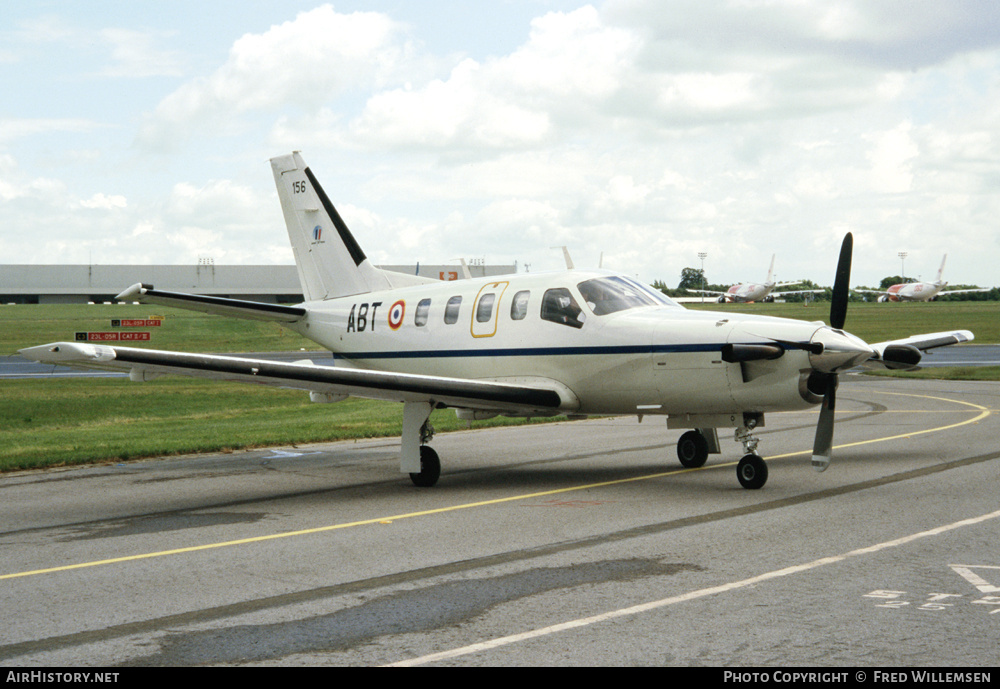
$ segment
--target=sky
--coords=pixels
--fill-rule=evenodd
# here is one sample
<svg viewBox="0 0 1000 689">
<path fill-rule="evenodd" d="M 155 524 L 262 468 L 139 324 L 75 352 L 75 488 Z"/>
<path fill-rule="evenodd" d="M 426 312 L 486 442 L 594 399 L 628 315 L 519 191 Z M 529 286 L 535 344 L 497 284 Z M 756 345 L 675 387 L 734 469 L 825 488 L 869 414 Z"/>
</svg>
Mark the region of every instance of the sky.
<svg viewBox="0 0 1000 689">
<path fill-rule="evenodd" d="M 1000 8 L 994 0 L 621 0 L 587 3 L 564 0 L 380 0 L 325 3 L 294 0 L 37 1 L 0 6 L 0 264 L 193 264 L 210 257 L 217 264 L 291 264 L 293 260 L 267 159 L 298 149 L 374 264 L 449 264 L 463 258 L 535 271 L 562 269 L 564 245 L 579 269 L 601 266 L 676 287 L 684 267 L 704 267 L 708 283 L 763 282 L 773 254 L 777 280 L 807 279 L 832 285 L 839 246 L 847 231 L 855 236 L 852 285 L 874 285 L 890 274 L 933 280 L 944 254 L 949 255 L 943 278 L 954 284 L 1000 285 Z"/>
</svg>

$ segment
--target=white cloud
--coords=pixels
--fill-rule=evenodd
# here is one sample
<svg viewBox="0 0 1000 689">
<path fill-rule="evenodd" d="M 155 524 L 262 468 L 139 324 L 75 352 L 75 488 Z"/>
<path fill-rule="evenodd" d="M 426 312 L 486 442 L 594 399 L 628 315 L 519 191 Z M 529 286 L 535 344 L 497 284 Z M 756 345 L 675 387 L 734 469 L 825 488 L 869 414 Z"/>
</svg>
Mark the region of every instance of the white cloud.
<svg viewBox="0 0 1000 689">
<path fill-rule="evenodd" d="M 110 46 L 113 63 L 102 70 L 104 76 L 117 77 L 141 78 L 155 76 L 182 76 L 182 66 L 183 59 L 178 51 L 160 49 L 157 44 L 162 40 L 161 36 L 147 32 L 117 28 L 110 28 L 100 31 L 100 37 Z"/>
<path fill-rule="evenodd" d="M 314 111 L 353 88 L 369 88 L 393 77 L 408 48 L 400 38 L 401 27 L 384 14 L 365 12 L 338 14 L 328 4 L 313 10 L 300 14 L 293 20 L 272 27 L 262 34 L 246 34 L 233 44 L 226 62 L 210 75 L 187 83 L 163 99 L 141 128 L 137 140 L 143 147 L 168 150 L 197 133 L 221 133 L 242 114 L 252 110 L 278 111 L 290 107 Z"/>
<path fill-rule="evenodd" d="M 13 109 L 0 126 L 0 145 L 33 146 L 32 175 L 0 165 L 0 221 L 16 218 L 38 236 L 57 235 L 66 251 L 91 243 L 102 251 L 185 262 L 210 253 L 217 261 L 291 259 L 265 158 L 299 148 L 370 255 L 379 262 L 446 262 L 459 254 L 559 268 L 563 258 L 549 247 L 567 244 L 578 265 L 594 265 L 603 250 L 606 264 L 670 283 L 705 250 L 710 281 L 761 279 L 771 254 L 778 253 L 779 275 L 830 281 L 839 240 L 848 229 L 857 235 L 855 275 L 868 283 L 895 269 L 896 251 L 942 253 L 958 238 L 978 237 L 980 275 L 995 274 L 1000 167 L 1000 47 L 1000 16 L 982 0 L 956 0 L 943 12 L 938 1 L 914 0 L 903 13 L 884 0 L 674 0 L 613 0 L 535 17 L 507 47 L 454 52 L 477 39 L 470 27 L 450 24 L 447 50 L 422 42 L 435 33 L 398 19 L 416 15 L 385 3 L 352 15 L 323 6 L 281 22 L 233 17 L 220 35 L 243 36 L 228 46 L 199 47 L 202 55 L 229 53 L 196 77 L 128 105 L 133 108 L 99 123 Z M 103 76 L 163 72 L 187 63 L 183 36 L 108 22 L 123 29 L 100 33 L 102 50 L 118 46 Z M 116 150 L 88 135 L 98 126 L 135 130 L 135 150 Z M 73 37 L 75 27 L 54 20 L 35 26 Z M 82 162 L 72 151 L 101 151 L 100 160 Z M 89 203 L 87 226 L 69 212 Z M 505 17 L 503 3 L 488 11 Z"/>
<path fill-rule="evenodd" d="M 89 209 L 100 209 L 107 210 L 117 208 L 127 208 L 127 201 L 125 197 L 121 195 L 107 195 L 103 193 L 97 193 L 89 199 L 80 201 L 80 206 Z"/>
</svg>

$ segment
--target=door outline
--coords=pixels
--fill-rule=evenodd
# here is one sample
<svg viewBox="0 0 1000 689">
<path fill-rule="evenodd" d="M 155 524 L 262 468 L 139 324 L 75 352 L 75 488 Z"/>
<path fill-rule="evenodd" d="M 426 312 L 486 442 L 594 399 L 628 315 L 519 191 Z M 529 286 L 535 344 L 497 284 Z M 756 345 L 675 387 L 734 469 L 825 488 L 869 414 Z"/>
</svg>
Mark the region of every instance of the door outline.
<svg viewBox="0 0 1000 689">
<path fill-rule="evenodd" d="M 500 305 L 504 292 L 510 284 L 506 280 L 485 284 L 477 294 L 472 308 L 470 332 L 474 338 L 485 338 L 494 336 L 497 332 L 498 318 L 500 311 Z M 493 306 L 490 321 L 478 322 L 477 317 L 480 301 L 487 294 L 497 294 Z"/>
</svg>

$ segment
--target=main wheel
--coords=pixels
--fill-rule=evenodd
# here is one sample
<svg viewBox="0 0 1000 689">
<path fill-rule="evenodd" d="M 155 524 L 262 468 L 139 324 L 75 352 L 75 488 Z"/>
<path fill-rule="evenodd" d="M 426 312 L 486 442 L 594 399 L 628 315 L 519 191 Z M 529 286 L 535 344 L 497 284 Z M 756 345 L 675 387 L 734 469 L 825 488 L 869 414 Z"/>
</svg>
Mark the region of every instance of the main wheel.
<svg viewBox="0 0 1000 689">
<path fill-rule="evenodd" d="M 768 475 L 768 471 L 766 463 L 760 456 L 753 454 L 748 454 L 743 457 L 738 464 L 737 469 L 737 476 L 740 483 L 745 489 L 759 489 L 766 483 Z"/>
<path fill-rule="evenodd" d="M 435 485 L 439 478 L 440 474 L 440 461 L 437 452 L 428 446 L 424 445 L 420 447 L 421 472 L 417 473 L 412 471 L 409 475 L 412 482 L 419 487 L 431 487 Z"/>
<path fill-rule="evenodd" d="M 682 465 L 687 468 L 697 468 L 702 466 L 706 463 L 708 456 L 708 443 L 704 436 L 699 432 L 695 430 L 691 430 L 684 433 L 678 441 L 677 448 L 678 459 Z"/>
</svg>

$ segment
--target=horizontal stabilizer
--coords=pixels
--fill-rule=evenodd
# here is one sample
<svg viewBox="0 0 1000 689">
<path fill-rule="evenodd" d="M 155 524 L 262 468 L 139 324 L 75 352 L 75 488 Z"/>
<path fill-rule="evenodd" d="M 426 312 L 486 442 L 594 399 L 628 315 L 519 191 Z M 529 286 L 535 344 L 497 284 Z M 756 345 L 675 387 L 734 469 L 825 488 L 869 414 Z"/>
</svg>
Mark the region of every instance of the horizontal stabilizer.
<svg viewBox="0 0 1000 689">
<path fill-rule="evenodd" d="M 156 290 L 153 286 L 139 283 L 130 287 L 116 297 L 116 301 L 133 301 L 146 304 L 154 304 L 214 314 L 247 319 L 284 322 L 293 322 L 303 319 L 306 315 L 306 310 L 302 307 L 257 302 L 168 291 Z"/>
</svg>

